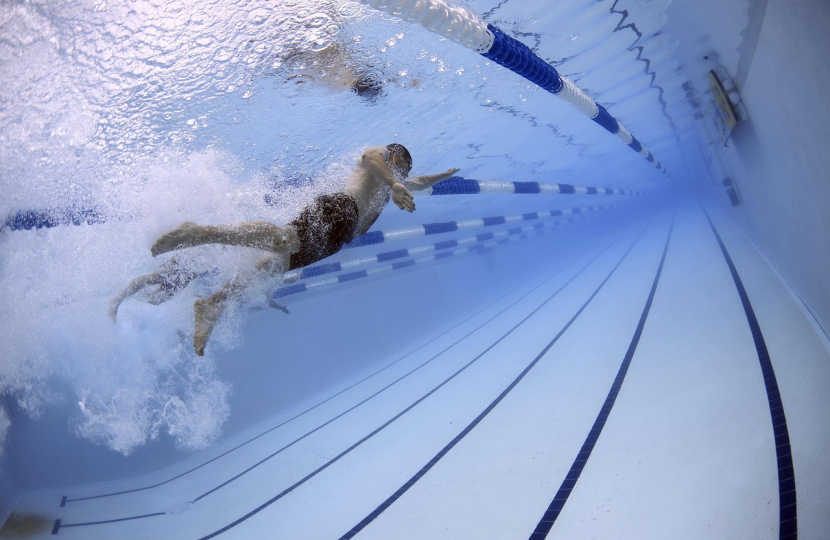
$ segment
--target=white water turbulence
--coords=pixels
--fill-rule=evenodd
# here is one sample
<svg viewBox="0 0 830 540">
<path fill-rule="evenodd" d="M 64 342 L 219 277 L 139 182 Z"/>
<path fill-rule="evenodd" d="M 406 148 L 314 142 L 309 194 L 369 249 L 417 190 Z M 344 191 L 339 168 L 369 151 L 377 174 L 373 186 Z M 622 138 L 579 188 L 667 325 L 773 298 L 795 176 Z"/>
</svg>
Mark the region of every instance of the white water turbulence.
<svg viewBox="0 0 830 540">
<path fill-rule="evenodd" d="M 328 3 L 303 1 L 174 2 L 150 0 L 18 1 L 0 2 L 0 219 L 22 210 L 94 209 L 106 223 L 0 233 L 0 318 L 0 393 L 33 420 L 50 406 L 69 410 L 69 427 L 80 436 L 126 455 L 166 432 L 184 450 L 200 449 L 216 440 L 229 415 L 230 385 L 217 376 L 212 352 L 238 346 L 245 309 L 265 308 L 266 283 L 243 308 L 234 309 L 216 328 L 205 358 L 193 354 L 193 302 L 254 265 L 258 254 L 242 248 L 210 246 L 184 250 L 179 259 L 184 266 L 204 274 L 172 300 L 156 307 L 133 298 L 123 302 L 115 325 L 108 316 L 108 303 L 133 277 L 153 271 L 171 256 L 150 257 L 149 248 L 159 235 L 186 220 L 216 225 L 260 218 L 284 224 L 317 192 L 333 189 L 327 178 L 343 178 L 343 162 L 334 165 L 313 186 L 280 187 L 281 171 L 260 156 L 275 155 L 267 140 L 256 147 L 257 133 L 245 136 L 247 115 L 259 105 L 264 115 L 281 113 L 262 104 L 263 84 L 278 88 L 286 80 L 274 76 L 291 52 L 308 46 L 323 49 L 338 37 L 337 9 Z M 13 430 L 14 418 L 0 407 L 0 452 Z M 278 188 L 279 204 L 266 204 L 262 193 Z"/>
</svg>

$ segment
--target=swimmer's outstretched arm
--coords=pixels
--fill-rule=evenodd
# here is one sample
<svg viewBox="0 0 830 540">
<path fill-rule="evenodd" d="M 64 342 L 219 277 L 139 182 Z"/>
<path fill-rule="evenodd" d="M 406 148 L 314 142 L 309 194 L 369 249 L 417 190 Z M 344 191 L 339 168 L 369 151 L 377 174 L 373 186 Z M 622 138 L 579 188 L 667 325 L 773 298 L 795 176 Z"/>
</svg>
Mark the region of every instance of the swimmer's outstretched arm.
<svg viewBox="0 0 830 540">
<path fill-rule="evenodd" d="M 406 179 L 403 183 L 410 191 L 420 191 L 428 188 L 441 181 L 448 179 L 460 170 L 459 168 L 452 168 L 440 174 L 418 176 Z"/>
</svg>

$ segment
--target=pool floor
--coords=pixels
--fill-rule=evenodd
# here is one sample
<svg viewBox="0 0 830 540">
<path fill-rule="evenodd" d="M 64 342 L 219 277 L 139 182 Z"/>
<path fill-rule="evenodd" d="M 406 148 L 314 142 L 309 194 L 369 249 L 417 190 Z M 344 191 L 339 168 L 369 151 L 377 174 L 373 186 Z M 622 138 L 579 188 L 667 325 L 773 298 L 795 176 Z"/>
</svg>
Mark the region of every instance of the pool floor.
<svg viewBox="0 0 830 540">
<path fill-rule="evenodd" d="M 365 378 L 308 409 L 296 411 L 152 477 L 58 491 L 25 493 L 14 512 L 44 516 L 51 528 L 38 537 L 76 539 L 155 538 L 191 540 L 212 538 L 363 539 L 665 538 L 680 539 L 792 538 L 819 539 L 830 530 L 830 463 L 824 455 L 830 445 L 830 359 L 827 348 L 798 303 L 763 256 L 722 210 L 693 203 L 665 212 L 630 229 L 618 231 L 564 258 L 543 277 L 523 285 L 478 313 Z"/>
</svg>

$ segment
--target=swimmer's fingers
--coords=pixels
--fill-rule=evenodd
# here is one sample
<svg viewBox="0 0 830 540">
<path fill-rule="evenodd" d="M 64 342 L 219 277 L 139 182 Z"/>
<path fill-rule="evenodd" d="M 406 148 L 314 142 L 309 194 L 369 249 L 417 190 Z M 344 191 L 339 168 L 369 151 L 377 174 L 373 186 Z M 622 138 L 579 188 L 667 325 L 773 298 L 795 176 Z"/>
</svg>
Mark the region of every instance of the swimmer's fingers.
<svg viewBox="0 0 830 540">
<path fill-rule="evenodd" d="M 406 211 L 413 212 L 415 209 L 415 204 L 412 195 L 408 193 L 404 200 L 403 207 Z"/>
<path fill-rule="evenodd" d="M 461 168 L 452 168 L 436 176 L 436 179 L 434 183 L 441 181 L 447 180 L 454 176 Z"/>
</svg>

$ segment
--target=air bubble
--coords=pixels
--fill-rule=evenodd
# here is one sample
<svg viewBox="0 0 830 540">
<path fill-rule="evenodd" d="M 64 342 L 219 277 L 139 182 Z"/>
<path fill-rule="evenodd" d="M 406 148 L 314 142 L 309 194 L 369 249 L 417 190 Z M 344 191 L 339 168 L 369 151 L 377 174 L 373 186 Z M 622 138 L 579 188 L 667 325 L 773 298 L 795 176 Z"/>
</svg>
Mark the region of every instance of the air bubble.
<svg viewBox="0 0 830 540">
<path fill-rule="evenodd" d="M 348 1 L 343 3 L 338 7 L 338 11 L 340 15 L 346 18 L 353 18 L 358 16 L 365 9 L 362 5 L 356 2 Z"/>
<path fill-rule="evenodd" d="M 309 20 L 306 23 L 307 27 L 314 29 L 326 27 L 330 22 L 331 18 L 327 14 L 323 13 L 316 13 L 308 17 Z"/>
</svg>

